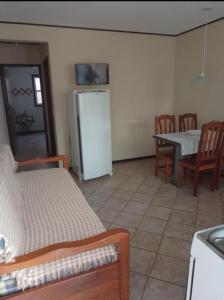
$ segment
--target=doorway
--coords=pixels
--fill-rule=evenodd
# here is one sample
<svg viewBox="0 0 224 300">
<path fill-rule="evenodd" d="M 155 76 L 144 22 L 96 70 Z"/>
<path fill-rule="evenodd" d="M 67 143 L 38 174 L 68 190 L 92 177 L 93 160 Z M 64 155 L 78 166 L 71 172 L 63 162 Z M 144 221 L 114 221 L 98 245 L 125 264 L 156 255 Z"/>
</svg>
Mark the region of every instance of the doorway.
<svg viewBox="0 0 224 300">
<path fill-rule="evenodd" d="M 26 65 L 11 64 L 9 65 L 1 65 L 0 68 L 1 80 L 7 120 L 10 142 L 15 159 L 19 161 L 30 159 L 37 157 L 43 157 L 55 155 L 55 140 L 53 127 L 52 108 L 50 93 L 46 94 L 47 85 L 51 82 L 47 82 L 48 74 L 41 69 L 41 65 Z"/>
</svg>

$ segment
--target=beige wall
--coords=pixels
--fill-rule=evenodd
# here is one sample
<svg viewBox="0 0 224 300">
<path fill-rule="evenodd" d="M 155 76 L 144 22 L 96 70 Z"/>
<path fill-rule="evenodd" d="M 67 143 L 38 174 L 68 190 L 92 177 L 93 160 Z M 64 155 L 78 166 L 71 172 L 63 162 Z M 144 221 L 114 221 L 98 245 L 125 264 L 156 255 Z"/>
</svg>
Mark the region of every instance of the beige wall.
<svg viewBox="0 0 224 300">
<path fill-rule="evenodd" d="M 191 79 L 195 76 L 200 74 L 201 70 L 201 65 L 203 34 L 203 29 L 197 29 L 181 36 L 176 39 L 175 70 L 174 107 L 174 111 L 176 114 L 186 112 L 198 112 L 199 124 L 213 120 L 224 120 L 224 22 L 223 20 L 209 25 L 207 33 L 206 61 L 206 67 L 205 72 L 209 79 L 209 83 L 203 86 L 192 84 Z"/>
<path fill-rule="evenodd" d="M 3 43 L 0 42 L 0 64 L 6 64 L 10 63 L 19 64 L 40 64 L 41 62 L 40 56 L 39 45 L 35 45 L 17 44 L 19 45 Z"/>
<path fill-rule="evenodd" d="M 112 130 L 113 160 L 123 159 L 154 154 L 154 142 L 152 136 L 154 128 L 154 115 L 166 112 L 172 112 L 174 68 L 175 39 L 171 37 L 98 31 L 31 26 L 7 24 L 0 24 L 0 39 L 47 42 L 49 46 L 55 119 L 57 144 L 59 153 L 69 152 L 68 125 L 67 117 L 66 94 L 69 89 L 76 89 L 74 75 L 74 64 L 81 62 L 108 62 L 110 66 L 110 85 L 105 87 L 110 88 L 111 98 Z"/>
</svg>

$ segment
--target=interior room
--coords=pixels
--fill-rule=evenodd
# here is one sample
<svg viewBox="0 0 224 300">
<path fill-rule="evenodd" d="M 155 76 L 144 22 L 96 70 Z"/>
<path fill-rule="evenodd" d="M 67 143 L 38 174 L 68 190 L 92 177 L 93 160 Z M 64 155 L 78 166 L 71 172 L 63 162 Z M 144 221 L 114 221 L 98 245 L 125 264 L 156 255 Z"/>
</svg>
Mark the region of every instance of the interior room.
<svg viewBox="0 0 224 300">
<path fill-rule="evenodd" d="M 2 213 L 0 220 L 0 298 L 21 300 L 30 299 L 79 299 L 162 300 L 221 300 L 224 292 L 222 285 L 224 253 L 224 104 L 223 99 L 224 1 L 117 1 L 65 2 L 60 1 L 10 2 L 0 1 L 0 206 Z"/>
<path fill-rule="evenodd" d="M 15 125 L 17 149 L 15 156 L 16 160 L 22 160 L 29 159 L 33 157 L 43 156 L 47 156 L 47 152 L 44 120 L 43 107 L 43 98 L 41 89 L 40 72 L 38 66 L 30 66 L 25 67 L 16 65 L 18 66 L 8 66 L 4 68 L 7 79 L 7 98 L 15 112 Z"/>
</svg>

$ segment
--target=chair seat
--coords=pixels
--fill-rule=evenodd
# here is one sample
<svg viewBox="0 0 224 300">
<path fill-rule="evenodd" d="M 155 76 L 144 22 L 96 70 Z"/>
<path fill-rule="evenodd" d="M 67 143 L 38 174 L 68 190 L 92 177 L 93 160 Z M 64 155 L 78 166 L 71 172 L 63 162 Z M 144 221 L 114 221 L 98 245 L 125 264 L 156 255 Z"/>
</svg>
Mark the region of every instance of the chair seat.
<svg viewBox="0 0 224 300">
<path fill-rule="evenodd" d="M 196 156 L 193 157 L 184 159 L 183 159 L 178 162 L 181 164 L 183 165 L 181 166 L 194 170 L 196 169 Z M 199 166 L 199 171 L 202 171 L 206 169 L 206 170 L 210 169 L 214 169 L 216 167 L 216 163 L 212 160 L 208 161 L 206 161 L 202 162 Z"/>
</svg>

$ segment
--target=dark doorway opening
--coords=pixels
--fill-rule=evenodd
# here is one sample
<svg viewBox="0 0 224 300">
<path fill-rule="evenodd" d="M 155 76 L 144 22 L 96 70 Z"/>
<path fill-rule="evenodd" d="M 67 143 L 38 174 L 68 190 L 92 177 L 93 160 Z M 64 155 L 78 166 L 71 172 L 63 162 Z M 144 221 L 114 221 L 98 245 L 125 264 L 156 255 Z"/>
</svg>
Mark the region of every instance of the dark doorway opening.
<svg viewBox="0 0 224 300">
<path fill-rule="evenodd" d="M 52 104 L 52 100 L 51 95 L 49 69 L 49 67 L 46 73 L 44 65 L 42 70 L 41 65 L 33 64 L 27 64 L 23 65 L 19 64 L 9 64 L 5 65 L 0 65 L 0 71 L 2 88 L 4 100 L 10 143 L 14 156 L 16 160 L 22 160 L 31 159 L 36 157 L 51 156 L 56 154 Z"/>
</svg>

